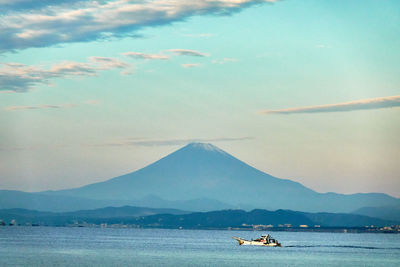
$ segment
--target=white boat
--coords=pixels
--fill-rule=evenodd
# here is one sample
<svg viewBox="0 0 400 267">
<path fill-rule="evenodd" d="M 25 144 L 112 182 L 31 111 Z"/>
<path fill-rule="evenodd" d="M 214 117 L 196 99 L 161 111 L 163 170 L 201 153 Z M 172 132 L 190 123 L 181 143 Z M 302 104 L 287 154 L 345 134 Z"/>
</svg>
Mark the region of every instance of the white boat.
<svg viewBox="0 0 400 267">
<path fill-rule="evenodd" d="M 239 243 L 239 245 L 245 245 L 262 246 L 277 247 L 281 247 L 281 245 L 278 241 L 267 234 L 268 235 L 263 235 L 259 238 L 254 240 L 246 240 L 239 237 L 233 237 L 233 239 L 237 240 Z"/>
</svg>

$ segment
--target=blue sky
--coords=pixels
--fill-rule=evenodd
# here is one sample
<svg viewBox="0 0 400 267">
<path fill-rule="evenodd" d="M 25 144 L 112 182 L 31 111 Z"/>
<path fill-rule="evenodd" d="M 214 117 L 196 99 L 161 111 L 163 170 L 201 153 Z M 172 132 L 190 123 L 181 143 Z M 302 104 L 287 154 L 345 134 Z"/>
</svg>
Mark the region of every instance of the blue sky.
<svg viewBox="0 0 400 267">
<path fill-rule="evenodd" d="M 399 197 L 400 105 L 399 89 L 400 49 L 400 5 L 398 1 L 309 1 L 293 0 L 264 2 L 247 0 L 188 1 L 91 1 L 79 0 L 71 2 L 49 0 L 45 4 L 30 0 L 4 1 L 0 2 L 2 20 L 0 27 L 0 169 L 1 173 L 0 188 L 32 191 L 73 187 L 107 179 L 142 167 L 194 140 L 210 142 L 252 165 L 275 176 L 294 180 L 320 192 L 385 192 Z"/>
</svg>

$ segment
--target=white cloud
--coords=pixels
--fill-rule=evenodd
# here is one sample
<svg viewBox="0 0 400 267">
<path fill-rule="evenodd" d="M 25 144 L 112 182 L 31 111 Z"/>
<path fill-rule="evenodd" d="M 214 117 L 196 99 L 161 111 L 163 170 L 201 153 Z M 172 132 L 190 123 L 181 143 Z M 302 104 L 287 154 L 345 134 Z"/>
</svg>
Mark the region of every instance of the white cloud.
<svg viewBox="0 0 400 267">
<path fill-rule="evenodd" d="M 400 106 L 400 96 L 391 96 L 387 97 L 383 97 L 352 101 L 348 102 L 332 104 L 321 105 L 291 108 L 275 110 L 267 110 L 261 112 L 267 114 L 286 114 L 309 113 L 334 112 L 342 112 L 359 110 L 376 109 L 389 108 L 396 107 Z"/>
<path fill-rule="evenodd" d="M 187 68 L 191 68 L 198 67 L 201 65 L 197 63 L 187 63 L 185 64 L 181 64 L 182 67 Z"/>
<path fill-rule="evenodd" d="M 171 49 L 167 51 L 169 51 L 177 55 L 182 56 L 186 56 L 201 57 L 205 57 L 209 56 L 209 54 L 200 52 L 195 50 L 185 49 Z"/>
<path fill-rule="evenodd" d="M 2 14 L 0 28 L 0 51 L 7 51 L 32 47 L 44 47 L 66 42 L 82 42 L 115 36 L 123 36 L 139 30 L 145 27 L 152 27 L 164 25 L 183 20 L 194 15 L 204 15 L 209 14 L 228 15 L 251 5 L 269 2 L 276 2 L 277 0 L 196 0 L 187 1 L 183 0 L 172 1 L 160 0 L 143 0 L 139 1 L 127 0 L 94 1 L 60 0 L 38 1 L 20 0 L 15 5 L 10 1 L 4 1 L 3 6 L 0 5 L 0 11 L 7 7 L 12 11 Z M 24 10 L 24 5 L 30 7 Z"/>
<path fill-rule="evenodd" d="M 115 58 L 105 57 L 90 57 L 89 59 L 93 62 L 97 63 L 99 69 L 104 69 L 104 70 L 116 68 L 121 68 L 121 69 L 130 67 L 130 65 L 120 60 Z"/>
<path fill-rule="evenodd" d="M 161 54 L 147 54 L 139 52 L 126 52 L 121 54 L 123 55 L 134 58 L 138 59 L 155 60 L 168 60 L 169 58 L 169 56 Z"/>
<path fill-rule="evenodd" d="M 17 63 L 0 63 L 0 87 L 0 91 L 25 92 L 39 84 L 48 84 L 52 78 L 82 76 L 93 76 L 97 75 L 99 71 L 102 71 L 114 69 L 130 69 L 130 65 L 116 58 L 96 57 L 90 57 L 88 62 L 76 62 L 66 61 L 54 64 L 47 69 L 40 66 L 33 66 Z"/>
</svg>

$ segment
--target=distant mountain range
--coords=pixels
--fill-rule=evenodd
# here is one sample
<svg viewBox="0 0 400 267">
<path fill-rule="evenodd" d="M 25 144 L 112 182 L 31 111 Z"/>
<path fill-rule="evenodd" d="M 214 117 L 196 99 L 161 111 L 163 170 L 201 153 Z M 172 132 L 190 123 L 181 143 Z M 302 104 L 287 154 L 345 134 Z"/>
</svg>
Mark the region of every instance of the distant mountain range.
<svg viewBox="0 0 400 267">
<path fill-rule="evenodd" d="M 239 227 L 255 225 L 273 225 L 276 227 L 279 225 L 289 224 L 295 227 L 302 225 L 328 227 L 359 227 L 368 225 L 383 226 L 391 225 L 399 222 L 374 218 L 366 216 L 349 214 L 319 213 L 307 213 L 288 210 L 283 210 L 271 211 L 258 209 L 248 212 L 241 210 L 226 210 L 206 212 L 196 212 L 192 213 L 179 210 L 169 209 L 155 209 L 139 207 L 124 206 L 119 208 L 111 207 L 93 210 L 85 210 L 73 212 L 56 213 L 35 211 L 23 209 L 8 209 L 0 210 L 0 219 L 8 223 L 12 220 L 16 220 L 20 224 L 30 223 L 43 225 L 60 226 L 76 223 L 100 224 L 104 223 L 113 224 L 129 224 L 143 227 L 176 228 L 180 227 L 193 229 L 218 228 Z"/>
<path fill-rule="evenodd" d="M 179 208 L 194 211 L 207 211 L 215 209 L 220 209 L 233 208 L 233 206 L 214 200 L 205 198 L 179 201 L 168 201 L 153 195 L 137 200 L 128 200 L 92 199 L 77 197 L 65 196 L 61 196 L 45 193 L 34 193 L 11 190 L 0 190 L 0 209 L 18 208 L 45 211 L 60 212 L 74 211 L 84 209 L 93 209 L 111 206 L 118 207 L 127 205 L 142 206 L 149 206 L 155 208 L 159 207 L 168 208 Z"/>
<path fill-rule="evenodd" d="M 318 193 L 296 182 L 290 180 L 277 178 L 256 169 L 239 160 L 222 150 L 210 144 L 198 143 L 192 143 L 155 162 L 137 171 L 102 182 L 68 190 L 50 191 L 35 193 L 29 193 L 14 191 L 0 191 L 0 208 L 24 208 L 48 211 L 67 211 L 96 208 L 110 206 L 132 205 L 159 208 L 174 208 L 195 211 L 205 211 L 225 209 L 243 209 L 248 210 L 256 208 L 272 210 L 281 209 L 297 210 L 307 212 L 337 212 L 348 213 L 366 207 L 396 206 L 400 208 L 400 199 L 381 193 L 353 194 L 349 195 L 330 193 Z"/>
</svg>

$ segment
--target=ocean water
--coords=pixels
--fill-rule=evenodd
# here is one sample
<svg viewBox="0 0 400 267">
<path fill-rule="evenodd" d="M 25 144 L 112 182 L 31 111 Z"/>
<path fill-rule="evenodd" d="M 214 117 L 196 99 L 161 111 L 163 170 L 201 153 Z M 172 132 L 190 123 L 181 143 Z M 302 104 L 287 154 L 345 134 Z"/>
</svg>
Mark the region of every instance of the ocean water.
<svg viewBox="0 0 400 267">
<path fill-rule="evenodd" d="M 284 247 L 270 247 L 240 246 L 231 236 L 237 236 L 250 239 L 259 237 L 264 232 L 252 231 L 195 230 L 137 229 L 85 228 L 47 227 L 0 227 L 0 266 L 251 266 L 265 266 L 270 264 L 273 266 L 400 266 L 400 234 L 373 234 L 286 232 L 271 232 L 272 236 L 279 240 Z"/>
</svg>

